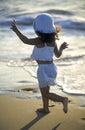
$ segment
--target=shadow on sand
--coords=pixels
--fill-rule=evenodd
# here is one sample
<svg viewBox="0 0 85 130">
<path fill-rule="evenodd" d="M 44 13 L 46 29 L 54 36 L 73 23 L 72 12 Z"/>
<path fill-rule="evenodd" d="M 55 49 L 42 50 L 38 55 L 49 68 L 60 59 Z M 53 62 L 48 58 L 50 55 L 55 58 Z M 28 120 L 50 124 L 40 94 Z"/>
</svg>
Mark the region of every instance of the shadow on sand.
<svg viewBox="0 0 85 130">
<path fill-rule="evenodd" d="M 37 117 L 35 118 L 30 122 L 20 129 L 21 130 L 28 130 L 29 129 L 42 118 L 47 115 L 48 114 L 46 114 L 36 111 L 37 115 Z M 61 124 L 61 122 L 59 123 L 53 128 L 51 129 L 53 130 L 57 130 L 57 129 Z"/>
<path fill-rule="evenodd" d="M 57 130 L 57 129 L 61 124 L 61 122 L 59 123 L 53 128 L 51 129 L 53 130 Z"/>
<path fill-rule="evenodd" d="M 28 130 L 30 128 L 42 118 L 45 116 L 46 116 L 46 114 L 38 112 L 39 111 L 36 111 L 37 115 L 37 117 L 32 120 L 32 121 L 27 124 L 22 128 L 19 130 Z"/>
</svg>

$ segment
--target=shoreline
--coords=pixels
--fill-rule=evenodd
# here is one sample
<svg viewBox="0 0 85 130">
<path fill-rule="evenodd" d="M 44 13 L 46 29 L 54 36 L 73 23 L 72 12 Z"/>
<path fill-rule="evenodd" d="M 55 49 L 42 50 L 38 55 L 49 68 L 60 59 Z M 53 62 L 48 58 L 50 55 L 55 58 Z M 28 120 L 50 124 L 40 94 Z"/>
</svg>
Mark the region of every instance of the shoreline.
<svg viewBox="0 0 85 130">
<path fill-rule="evenodd" d="M 41 99 L 28 99 L 16 98 L 15 96 L 7 95 L 0 95 L 0 104 L 1 102 L 0 109 L 0 114 L 1 112 L 0 119 L 0 129 L 3 130 L 29 130 L 27 129 L 34 130 L 42 129 L 47 130 L 58 130 L 56 129 L 63 130 L 85 130 L 85 107 L 81 107 L 75 104 L 75 102 L 79 102 L 77 98 L 68 96 L 69 99 L 71 99 L 71 101 L 68 105 L 68 113 L 66 114 L 62 111 L 63 107 L 61 103 L 57 103 L 50 101 L 50 113 L 46 115 L 43 114 L 39 112 L 37 112 L 37 109 L 42 108 L 42 103 Z"/>
</svg>

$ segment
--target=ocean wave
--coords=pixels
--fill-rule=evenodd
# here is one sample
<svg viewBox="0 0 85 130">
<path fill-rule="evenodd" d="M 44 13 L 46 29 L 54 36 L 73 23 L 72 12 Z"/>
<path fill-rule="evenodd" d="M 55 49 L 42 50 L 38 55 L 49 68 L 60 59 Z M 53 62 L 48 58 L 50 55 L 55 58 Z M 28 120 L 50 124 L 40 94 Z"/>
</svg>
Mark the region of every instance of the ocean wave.
<svg viewBox="0 0 85 130">
<path fill-rule="evenodd" d="M 27 65 L 29 68 L 29 66 L 33 67 L 31 66 L 36 67 L 37 65 L 38 64 L 34 61 L 33 61 L 29 58 L 24 58 L 20 59 L 10 60 L 7 64 L 8 66 L 13 67 L 25 67 L 26 70 Z M 73 56 L 65 57 L 58 59 L 54 59 L 54 62 L 58 64 L 58 62 L 61 66 L 63 62 L 64 65 L 64 62 L 66 66 L 71 65 L 72 62 L 72 64 L 78 61 L 79 63 L 79 64 L 83 62 L 79 62 L 82 61 L 84 62 L 85 58 L 85 55 L 79 55 L 77 56 Z"/>
<path fill-rule="evenodd" d="M 85 22 L 81 20 L 77 21 L 78 20 L 68 19 L 70 20 L 66 19 L 62 19 L 58 20 L 55 19 L 55 24 L 58 24 L 62 26 L 62 28 L 68 29 L 75 30 L 85 31 Z M 20 16 L 16 18 L 15 19 L 18 25 L 23 26 L 32 26 L 33 25 L 34 17 L 33 16 L 25 15 L 24 16 Z M 5 27 L 8 26 L 6 27 L 10 26 L 13 19 L 6 19 L 2 21 L 0 21 L 0 26 L 3 27 L 1 26 Z"/>
<path fill-rule="evenodd" d="M 63 92 L 68 94 L 71 95 L 81 96 L 85 96 L 85 88 L 83 92 L 83 89 L 79 90 L 77 89 L 69 88 L 65 86 L 62 86 L 62 90 Z"/>
<path fill-rule="evenodd" d="M 79 55 L 77 56 L 71 56 L 63 58 L 57 59 L 57 61 L 62 62 L 62 61 L 66 62 L 75 61 L 79 61 L 83 59 L 85 59 L 85 55 Z"/>
<path fill-rule="evenodd" d="M 73 12 L 65 10 L 59 9 L 48 9 L 50 10 L 46 10 L 40 11 L 38 13 L 38 11 L 34 13 L 28 13 L 16 14 L 18 13 L 14 14 L 10 14 L 8 17 L 8 18 L 12 18 L 15 17 L 16 18 L 22 16 L 34 16 L 41 13 L 48 13 L 54 15 L 54 14 L 58 15 L 62 15 L 73 16 L 74 15 Z"/>
<path fill-rule="evenodd" d="M 74 20 L 70 20 L 66 19 L 68 20 L 58 20 L 60 21 L 56 20 L 58 21 L 54 23 L 59 24 L 63 27 L 63 28 L 75 30 L 80 30 L 84 31 L 85 29 L 85 22 L 81 21 Z"/>
<path fill-rule="evenodd" d="M 28 16 L 29 17 L 25 16 L 22 16 L 14 18 L 10 19 L 7 19 L 0 21 L 0 26 L 6 27 L 7 25 L 7 27 L 11 25 L 12 21 L 15 19 L 18 25 L 23 26 L 31 26 L 33 23 L 34 19 Z"/>
<path fill-rule="evenodd" d="M 71 12 L 66 10 L 56 9 L 52 9 L 44 11 L 47 13 L 59 15 L 65 15 L 71 16 L 75 15 Z"/>
<path fill-rule="evenodd" d="M 77 30 L 83 30 L 84 32 L 85 28 L 85 21 L 80 18 L 79 19 L 75 19 L 76 16 L 74 17 L 75 14 L 73 12 L 61 9 L 51 9 L 47 10 L 42 11 L 44 12 L 41 11 L 33 13 L 16 14 L 12 14 L 11 16 L 11 14 L 5 18 L 6 19 L 0 21 L 0 26 L 10 26 L 11 23 L 13 19 L 15 19 L 18 25 L 23 26 L 32 26 L 33 24 L 33 22 L 36 16 L 40 13 L 47 13 L 52 14 L 54 18 L 55 24 L 60 24 L 62 27 L 63 28 Z"/>
</svg>

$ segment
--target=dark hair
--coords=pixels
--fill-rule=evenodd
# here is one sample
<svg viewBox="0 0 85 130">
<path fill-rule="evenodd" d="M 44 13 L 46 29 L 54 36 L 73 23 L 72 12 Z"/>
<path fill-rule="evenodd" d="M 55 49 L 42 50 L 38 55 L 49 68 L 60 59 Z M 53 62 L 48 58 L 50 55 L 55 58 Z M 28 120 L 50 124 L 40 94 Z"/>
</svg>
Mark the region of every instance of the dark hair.
<svg viewBox="0 0 85 130">
<path fill-rule="evenodd" d="M 56 37 L 56 33 L 55 32 L 53 33 L 44 33 L 37 31 L 36 32 L 36 33 L 40 38 L 42 40 L 43 44 L 47 43 L 51 45 L 51 44 L 55 43 Z"/>
</svg>

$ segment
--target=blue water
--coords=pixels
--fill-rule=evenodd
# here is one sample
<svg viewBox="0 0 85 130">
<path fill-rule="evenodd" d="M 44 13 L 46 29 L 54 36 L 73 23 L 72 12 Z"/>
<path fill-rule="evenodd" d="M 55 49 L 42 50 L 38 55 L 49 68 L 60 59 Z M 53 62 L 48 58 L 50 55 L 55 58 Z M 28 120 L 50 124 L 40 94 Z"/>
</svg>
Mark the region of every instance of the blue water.
<svg viewBox="0 0 85 130">
<path fill-rule="evenodd" d="M 69 48 L 64 51 L 62 56 L 58 59 L 54 59 L 54 61 L 58 69 L 58 75 L 56 81 L 59 84 L 52 88 L 52 91 L 60 92 L 61 91 L 65 93 L 76 95 L 85 95 L 85 1 L 83 0 L 49 0 L 51 1 L 47 0 L 40 1 L 42 0 L 16 0 L 18 1 L 10 0 L 1 0 L 0 3 L 0 56 L 0 94 L 10 93 L 13 94 L 26 97 L 40 96 L 40 94 L 38 90 L 38 86 L 36 76 L 36 71 L 37 67 L 36 63 L 30 60 L 30 55 L 32 51 L 33 48 L 31 46 L 23 44 L 17 37 L 15 34 L 10 28 L 12 20 L 15 19 L 19 28 L 26 36 L 30 38 L 35 37 L 35 34 L 32 26 L 34 18 L 40 13 L 45 12 L 51 14 L 54 19 L 55 23 L 56 24 L 60 24 L 62 28 L 59 36 L 61 40 L 57 41 L 57 43 L 59 47 L 61 43 L 65 41 L 69 44 Z M 20 87 L 20 88 L 24 87 L 36 86 L 32 89 L 35 90 L 36 88 L 36 92 L 34 91 L 28 94 L 22 92 L 20 93 L 16 92 L 16 88 Z"/>
</svg>

